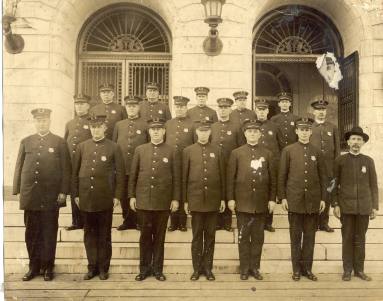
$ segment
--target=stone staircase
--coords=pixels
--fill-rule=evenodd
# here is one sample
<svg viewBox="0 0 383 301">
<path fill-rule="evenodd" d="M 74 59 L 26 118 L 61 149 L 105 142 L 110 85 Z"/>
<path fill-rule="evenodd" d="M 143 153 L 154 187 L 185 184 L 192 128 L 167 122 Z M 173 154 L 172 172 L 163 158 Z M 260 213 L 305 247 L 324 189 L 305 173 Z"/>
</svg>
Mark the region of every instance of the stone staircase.
<svg viewBox="0 0 383 301">
<path fill-rule="evenodd" d="M 16 197 L 11 195 L 10 187 L 4 187 L 4 245 L 5 271 L 6 275 L 24 273 L 27 269 L 28 257 L 24 241 L 23 211 L 19 210 Z M 71 223 L 70 205 L 68 202 L 68 207 L 61 209 L 60 214 L 58 235 L 57 239 L 56 266 L 55 271 L 59 274 L 76 274 L 85 272 L 87 263 L 83 239 L 83 230 L 67 231 L 63 228 Z M 278 204 L 274 218 L 275 233 L 266 232 L 261 265 L 261 271 L 266 274 L 291 273 L 289 234 L 287 217 Z M 118 231 L 114 228 L 122 222 L 121 208 L 116 208 L 113 218 L 113 228 L 112 232 L 113 250 L 110 273 L 138 273 L 139 251 L 138 245 L 139 232 L 135 230 Z M 330 216 L 330 225 L 336 229 L 334 233 L 317 232 L 313 271 L 317 273 L 342 273 L 340 223 L 335 217 Z M 167 233 L 165 251 L 165 263 L 164 272 L 168 274 L 188 274 L 192 272 L 190 244 L 192 235 L 190 230 L 186 233 L 178 231 Z M 238 272 L 238 262 L 237 229 L 233 233 L 218 231 L 216 237 L 214 269 L 216 274 L 230 274 Z M 379 215 L 375 220 L 371 221 L 367 236 L 366 258 L 365 271 L 371 273 L 383 273 L 383 215 Z M 236 219 L 233 215 L 233 225 L 236 229 Z M 188 217 L 188 226 L 190 229 L 190 217 Z"/>
</svg>

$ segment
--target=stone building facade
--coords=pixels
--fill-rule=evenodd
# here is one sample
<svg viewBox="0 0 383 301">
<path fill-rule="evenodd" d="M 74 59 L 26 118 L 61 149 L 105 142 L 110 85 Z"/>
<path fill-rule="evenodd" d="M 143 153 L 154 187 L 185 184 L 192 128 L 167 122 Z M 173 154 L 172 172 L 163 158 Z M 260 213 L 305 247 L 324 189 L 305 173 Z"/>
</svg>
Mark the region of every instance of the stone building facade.
<svg viewBox="0 0 383 301">
<path fill-rule="evenodd" d="M 204 12 L 200 1 L 194 0 L 21 0 L 18 4 L 16 13 L 17 21 L 12 25 L 14 32 L 22 35 L 25 41 L 25 47 L 22 53 L 14 55 L 4 52 L 4 85 L 3 100 L 5 185 L 11 185 L 19 140 L 32 132 L 30 110 L 41 106 L 52 108 L 52 131 L 62 136 L 65 122 L 74 116 L 73 94 L 80 90 L 93 94 L 98 71 L 104 78 L 103 68 L 107 68 L 111 74 L 109 78 L 117 83 L 119 99 L 128 93 L 142 93 L 141 76 L 147 76 L 155 69 L 155 77 L 163 82 L 162 95 L 171 104 L 173 95 L 183 95 L 192 98 L 191 106 L 195 103 L 193 88 L 201 85 L 210 87 L 209 102 L 214 108 L 216 98 L 230 96 L 237 90 L 248 90 L 253 97 L 259 96 L 268 97 L 272 103 L 274 93 L 284 89 L 290 90 L 294 95 L 294 112 L 300 114 L 307 113 L 311 99 L 322 97 L 330 101 L 330 119 L 337 123 L 344 122 L 349 126 L 353 123 L 361 125 L 369 134 L 371 142 L 366 145 L 365 152 L 375 158 L 381 186 L 383 182 L 383 161 L 379 159 L 383 145 L 383 18 L 381 0 L 227 0 L 223 7 L 222 16 L 223 22 L 217 27 L 224 46 L 221 55 L 208 57 L 203 51 L 202 44 L 208 32 L 208 26 L 204 22 Z M 314 26 L 326 22 L 331 39 L 324 42 L 330 44 L 340 58 L 354 58 L 353 85 L 342 91 L 347 95 L 339 96 L 339 92 L 329 88 L 315 71 L 315 50 L 284 56 L 285 52 L 276 52 L 271 49 L 258 54 L 257 47 L 262 39 L 261 32 L 266 30 L 270 44 L 282 42 L 282 34 L 274 31 L 267 32 L 267 26 L 292 14 L 303 10 Z M 124 23 L 124 11 L 131 18 L 131 12 L 145 23 L 134 22 L 137 29 L 136 36 L 118 35 L 133 23 Z M 349 91 L 352 95 L 352 121 L 338 110 L 344 110 L 337 103 L 347 100 Z M 121 12 L 120 23 L 109 22 L 107 17 Z M 102 32 L 113 35 L 116 39 L 113 45 L 102 37 Z M 149 38 L 151 34 L 160 36 L 159 46 Z M 140 47 L 150 44 L 153 49 L 140 52 Z M 314 35 L 325 28 L 321 25 L 313 31 Z M 303 33 L 301 29 L 292 35 L 298 36 Z M 147 28 L 153 28 L 154 33 L 146 32 Z M 308 24 L 306 31 L 313 28 Z"/>
</svg>

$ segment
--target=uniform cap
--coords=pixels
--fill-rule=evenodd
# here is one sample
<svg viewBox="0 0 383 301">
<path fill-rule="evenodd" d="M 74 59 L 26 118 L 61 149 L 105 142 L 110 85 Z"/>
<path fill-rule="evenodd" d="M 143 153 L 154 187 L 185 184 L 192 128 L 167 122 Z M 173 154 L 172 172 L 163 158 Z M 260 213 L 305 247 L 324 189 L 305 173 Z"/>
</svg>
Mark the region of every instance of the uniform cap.
<svg viewBox="0 0 383 301">
<path fill-rule="evenodd" d="M 89 124 L 94 126 L 104 124 L 107 117 L 106 115 L 99 115 L 91 114 L 88 118 Z"/>
<path fill-rule="evenodd" d="M 268 108 L 269 106 L 268 102 L 264 99 L 255 99 L 254 102 L 254 106 L 258 108 Z"/>
<path fill-rule="evenodd" d="M 235 100 L 242 99 L 246 99 L 248 95 L 248 92 L 246 91 L 236 91 L 238 92 L 234 92 L 233 95 L 233 96 Z"/>
<path fill-rule="evenodd" d="M 114 85 L 113 85 L 109 83 L 104 83 L 99 86 L 99 90 L 100 92 L 105 91 L 114 91 L 115 88 Z"/>
<path fill-rule="evenodd" d="M 317 109 L 325 109 L 329 103 L 327 102 L 329 101 L 324 100 L 320 99 L 322 100 L 318 100 L 311 103 L 312 108 Z"/>
<path fill-rule="evenodd" d="M 277 96 L 279 101 L 285 100 L 289 100 L 291 103 L 292 99 L 292 94 L 288 92 L 283 92 L 285 91 L 278 93 Z"/>
<path fill-rule="evenodd" d="M 174 105 L 179 105 L 186 106 L 187 104 L 190 100 L 189 98 L 182 96 L 175 96 L 173 97 L 174 101 Z"/>
<path fill-rule="evenodd" d="M 262 123 L 256 120 L 246 119 L 243 123 L 242 130 L 245 131 L 248 129 L 260 129 L 262 125 Z"/>
<path fill-rule="evenodd" d="M 74 98 L 74 103 L 89 103 L 91 99 L 91 97 L 87 95 L 81 93 L 77 93 L 79 94 L 74 95 L 73 100 Z"/>
<path fill-rule="evenodd" d="M 36 108 L 31 111 L 31 114 L 34 116 L 32 117 L 37 119 L 40 118 L 49 118 L 52 111 L 50 109 L 44 108 Z"/>
<path fill-rule="evenodd" d="M 296 127 L 306 128 L 308 128 L 306 127 L 311 128 L 313 123 L 314 123 L 314 120 L 312 118 L 302 117 L 303 118 L 299 118 L 295 123 Z"/>
<path fill-rule="evenodd" d="M 138 104 L 143 100 L 140 97 L 131 95 L 129 95 L 124 97 L 124 101 L 126 105 L 131 104 Z"/>
<path fill-rule="evenodd" d="M 165 124 L 165 120 L 161 118 L 155 118 L 148 120 L 148 127 L 151 128 L 163 128 Z"/>
<path fill-rule="evenodd" d="M 201 95 L 207 95 L 209 93 L 210 89 L 206 87 L 196 87 L 194 90 L 197 95 L 203 94 Z"/>
<path fill-rule="evenodd" d="M 213 124 L 213 122 L 210 118 L 206 117 L 208 118 L 202 119 L 196 122 L 196 128 L 200 130 L 208 130 L 210 129 L 212 124 Z"/>
<path fill-rule="evenodd" d="M 146 85 L 146 89 L 154 89 L 159 90 L 159 84 L 156 82 L 147 82 Z"/>
<path fill-rule="evenodd" d="M 219 107 L 231 107 L 233 105 L 234 101 L 230 98 L 218 98 L 217 101 Z"/>
<path fill-rule="evenodd" d="M 346 132 L 344 136 L 346 141 L 350 138 L 351 135 L 357 135 L 362 137 L 365 143 L 366 142 L 369 140 L 369 136 L 365 133 L 364 133 L 362 128 L 360 127 L 353 127 L 350 131 Z"/>
</svg>

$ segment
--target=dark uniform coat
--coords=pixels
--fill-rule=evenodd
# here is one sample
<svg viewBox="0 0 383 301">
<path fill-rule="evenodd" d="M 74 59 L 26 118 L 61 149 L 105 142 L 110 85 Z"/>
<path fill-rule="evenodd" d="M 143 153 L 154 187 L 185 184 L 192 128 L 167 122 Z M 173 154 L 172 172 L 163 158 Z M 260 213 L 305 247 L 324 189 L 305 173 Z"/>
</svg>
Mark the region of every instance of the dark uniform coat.
<svg viewBox="0 0 383 301">
<path fill-rule="evenodd" d="M 126 108 L 114 102 L 113 102 L 109 104 L 100 103 L 91 108 L 90 111 L 91 114 L 100 115 L 105 115 L 107 116 L 105 122 L 107 129 L 105 133 L 106 138 L 111 140 L 113 136 L 114 127 L 117 122 L 119 121 L 127 118 Z"/>
<path fill-rule="evenodd" d="M 32 210 L 41 211 L 57 209 L 58 207 L 57 198 L 60 193 L 69 194 L 70 188 L 71 167 L 69 154 L 67 145 L 64 139 L 49 132 L 47 135 L 43 136 L 36 134 L 26 137 L 21 141 L 15 169 L 13 184 L 13 195 L 20 194 L 20 210 Z M 60 206 L 65 206 L 65 202 L 64 204 Z"/>
<path fill-rule="evenodd" d="M 159 101 L 152 103 L 146 100 L 141 102 L 140 103 L 140 112 L 141 118 L 142 118 L 147 121 L 151 119 L 158 118 L 163 119 L 166 121 L 171 119 L 172 118 L 170 110 L 168 105 L 160 101 Z"/>
<path fill-rule="evenodd" d="M 262 125 L 260 129 L 261 133 L 261 136 L 258 143 L 259 145 L 264 147 L 271 151 L 274 157 L 274 160 L 278 161 L 278 160 L 280 156 L 280 152 L 278 140 L 279 132 L 277 125 L 273 122 L 269 120 L 265 120 L 267 121 L 262 122 Z"/>
<path fill-rule="evenodd" d="M 338 128 L 330 122 L 325 121 L 324 123 L 320 123 L 314 122 L 312 128 L 312 135 L 309 142 L 322 152 L 322 156 L 325 162 L 326 167 L 327 175 L 332 178 L 333 172 L 333 164 L 335 159 L 340 153 L 340 142 Z"/>
<path fill-rule="evenodd" d="M 131 167 L 129 180 L 128 197 L 137 199 L 136 205 L 138 209 L 145 210 L 169 210 L 171 201 L 174 200 L 180 200 L 181 178 L 181 161 L 179 152 L 173 147 L 165 143 L 155 145 L 151 143 L 147 143 L 137 147 L 135 151 Z"/>
<path fill-rule="evenodd" d="M 147 143 L 149 141 L 148 130 L 148 126 L 146 120 L 139 118 L 132 119 L 128 118 L 129 119 L 122 120 L 116 123 L 114 130 L 113 137 L 113 141 L 117 143 L 120 147 L 124 158 L 125 166 L 125 174 L 129 175 L 130 171 L 131 163 L 134 153 L 136 147 L 143 144 Z"/>
<path fill-rule="evenodd" d="M 318 213 L 321 200 L 326 201 L 326 196 L 327 178 L 325 165 L 320 151 L 310 144 L 304 144 L 297 142 L 284 148 L 282 152 L 278 177 L 278 199 L 287 199 L 290 212 L 300 213 L 305 214 Z"/>
<path fill-rule="evenodd" d="M 187 115 L 195 122 L 199 122 L 200 120 L 208 118 L 210 120 L 214 122 L 218 122 L 218 118 L 217 114 L 215 110 L 207 106 L 202 107 L 198 106 L 195 106 L 187 111 Z"/>
<path fill-rule="evenodd" d="M 228 165 L 227 172 L 227 200 L 236 200 L 236 210 L 240 212 L 251 213 L 263 213 L 268 211 L 268 202 L 276 199 L 276 168 L 271 152 L 265 148 L 257 145 L 253 146 L 246 144 L 232 151 Z"/>
<path fill-rule="evenodd" d="M 300 118 L 290 112 L 284 113 L 280 113 L 272 117 L 270 120 L 276 124 L 278 129 L 278 134 L 277 136 L 280 150 L 281 150 L 285 147 L 293 143 L 297 142 L 298 138 L 295 131 L 296 127 L 295 126 L 295 122 Z"/>
<path fill-rule="evenodd" d="M 334 164 L 334 175 L 336 182 L 333 201 L 333 206 L 339 205 L 343 214 L 353 214 L 370 215 L 373 209 L 379 210 L 379 203 L 377 177 L 373 159 L 363 154 L 355 155 L 349 153 L 338 157 L 337 157 Z"/>
<path fill-rule="evenodd" d="M 242 126 L 245 120 L 247 119 L 252 120 L 256 120 L 256 115 L 254 111 L 246 108 L 245 108 L 241 110 L 237 109 L 233 110 L 230 115 L 230 120 L 235 123 L 239 126 Z"/>
<path fill-rule="evenodd" d="M 76 152 L 76 149 L 78 144 L 91 138 L 91 134 L 88 121 L 89 114 L 81 116 L 77 116 L 66 124 L 65 129 L 64 138 L 67 142 L 70 155 L 73 158 Z"/>
<path fill-rule="evenodd" d="M 219 121 L 215 123 L 211 126 L 211 143 L 218 146 L 223 148 L 225 159 L 226 161 L 229 158 L 231 151 L 235 149 L 244 144 L 244 138 L 243 133 L 239 126 L 233 122 L 229 119 L 228 121 Z"/>
<path fill-rule="evenodd" d="M 195 125 L 193 121 L 188 117 L 184 118 L 180 118 L 176 117 L 176 118 L 170 120 L 166 122 L 165 126 L 166 132 L 166 143 L 174 147 L 182 154 L 183 149 L 188 146 L 194 143 L 195 137 Z"/>
<path fill-rule="evenodd" d="M 79 144 L 74 160 L 73 169 L 73 176 L 72 181 L 74 197 L 80 197 L 80 203 L 79 210 L 87 212 L 97 212 L 113 209 L 113 197 L 121 200 L 124 194 L 125 172 L 124 163 L 120 147 L 114 142 L 105 138 L 99 141 L 88 140 Z"/>
<path fill-rule="evenodd" d="M 222 153 L 222 149 L 210 143 L 203 145 L 199 143 L 196 143 L 185 148 L 183 152 L 182 183 L 183 201 L 188 202 L 190 211 L 203 212 L 219 211 L 221 200 L 225 200 L 225 165 Z"/>
</svg>

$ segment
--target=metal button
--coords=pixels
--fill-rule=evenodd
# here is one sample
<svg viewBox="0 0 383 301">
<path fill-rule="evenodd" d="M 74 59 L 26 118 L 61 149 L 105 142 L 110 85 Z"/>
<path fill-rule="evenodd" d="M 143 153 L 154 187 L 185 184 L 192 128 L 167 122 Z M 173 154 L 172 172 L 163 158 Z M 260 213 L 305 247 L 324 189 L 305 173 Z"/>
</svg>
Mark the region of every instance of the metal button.
<svg viewBox="0 0 383 301">
<path fill-rule="evenodd" d="M 36 184 L 39 182 L 37 181 L 33 182 Z"/>
<path fill-rule="evenodd" d="M 95 187 L 91 186 L 89 187 L 92 189 Z"/>
<path fill-rule="evenodd" d="M 149 187 L 154 188 L 154 186 L 152 185 Z"/>
<path fill-rule="evenodd" d="M 35 171 L 35 174 L 39 174 L 39 172 L 37 171 Z"/>
</svg>

